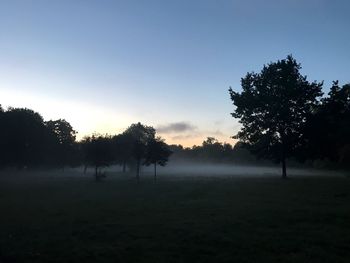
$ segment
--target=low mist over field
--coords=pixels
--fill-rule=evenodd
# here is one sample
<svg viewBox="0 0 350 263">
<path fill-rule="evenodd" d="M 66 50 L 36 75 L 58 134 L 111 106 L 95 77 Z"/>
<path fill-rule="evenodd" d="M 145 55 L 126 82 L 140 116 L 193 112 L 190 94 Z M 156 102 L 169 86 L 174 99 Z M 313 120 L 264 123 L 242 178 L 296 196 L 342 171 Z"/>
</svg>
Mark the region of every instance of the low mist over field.
<svg viewBox="0 0 350 263">
<path fill-rule="evenodd" d="M 180 178 L 184 179 L 187 178 L 199 177 L 214 178 L 250 178 L 254 177 L 261 178 L 279 178 L 281 173 L 281 169 L 278 165 L 272 166 L 262 166 L 231 164 L 200 163 L 180 162 L 171 162 L 166 166 L 157 168 L 159 180 L 166 179 L 166 180 Z M 321 169 L 297 167 L 291 167 L 289 170 L 290 178 L 296 178 L 314 176 L 347 176 L 348 172 L 326 169 Z M 107 179 L 131 177 L 133 177 L 132 171 L 128 171 L 128 175 L 122 174 L 122 166 L 111 166 L 105 169 Z M 89 169 L 87 174 L 82 174 L 83 168 L 75 168 L 73 169 L 68 169 L 66 173 L 60 173 L 58 170 L 58 174 L 54 173 L 58 176 L 86 177 L 93 176 L 93 169 Z M 141 169 L 141 176 L 147 178 L 152 177 L 154 172 L 153 167 L 147 167 L 143 166 Z M 46 173 L 50 174 L 50 170 Z"/>
<path fill-rule="evenodd" d="M 205 164 L 177 163 L 171 163 L 166 167 L 160 167 L 159 169 L 160 177 L 162 173 L 163 175 L 191 176 L 221 177 L 229 177 L 227 176 L 238 177 L 280 177 L 281 172 L 281 168 L 278 166 L 261 166 L 243 165 L 221 164 Z M 289 173 L 291 177 L 298 176 L 314 176 L 323 175 L 321 176 L 337 175 L 339 176 L 344 174 L 342 172 L 323 170 L 319 169 L 305 168 L 289 168 Z M 145 169 L 145 171 L 151 172 L 150 169 Z"/>
</svg>

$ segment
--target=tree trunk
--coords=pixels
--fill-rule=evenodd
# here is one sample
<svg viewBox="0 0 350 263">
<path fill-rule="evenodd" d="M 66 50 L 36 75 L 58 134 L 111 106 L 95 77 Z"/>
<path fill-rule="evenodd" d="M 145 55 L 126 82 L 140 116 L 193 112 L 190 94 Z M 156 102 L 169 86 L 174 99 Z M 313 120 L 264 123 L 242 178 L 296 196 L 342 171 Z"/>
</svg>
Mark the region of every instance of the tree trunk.
<svg viewBox="0 0 350 263">
<path fill-rule="evenodd" d="M 284 157 L 282 160 L 282 179 L 286 179 L 287 178 L 286 167 L 286 160 Z"/>
<path fill-rule="evenodd" d="M 95 166 L 95 180 L 98 181 L 98 166 Z"/>
<path fill-rule="evenodd" d="M 87 167 L 89 166 L 85 165 L 84 166 L 84 172 L 83 170 L 84 175 L 85 175 L 87 171 Z"/>
<path fill-rule="evenodd" d="M 157 164 L 155 162 L 154 165 L 154 183 L 156 183 L 156 182 L 157 176 L 156 178 L 157 174 L 157 169 L 156 168 Z"/>
<path fill-rule="evenodd" d="M 123 161 L 123 173 L 127 172 L 126 171 L 126 161 Z"/>
<path fill-rule="evenodd" d="M 141 161 L 139 157 L 137 160 L 136 174 L 137 184 L 139 184 L 140 180 L 140 161 Z"/>
<path fill-rule="evenodd" d="M 286 179 L 287 178 L 286 165 L 286 152 L 285 145 L 286 144 L 282 143 L 282 154 L 281 158 L 282 166 L 282 179 Z"/>
</svg>

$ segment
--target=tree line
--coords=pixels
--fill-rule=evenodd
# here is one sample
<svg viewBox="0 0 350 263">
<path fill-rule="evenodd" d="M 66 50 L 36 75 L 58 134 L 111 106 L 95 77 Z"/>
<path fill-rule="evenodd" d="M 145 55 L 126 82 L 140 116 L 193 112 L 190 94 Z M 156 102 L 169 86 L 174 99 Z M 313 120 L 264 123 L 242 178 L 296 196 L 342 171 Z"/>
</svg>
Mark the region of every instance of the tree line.
<svg viewBox="0 0 350 263">
<path fill-rule="evenodd" d="M 70 123 L 63 119 L 44 121 L 43 117 L 38 113 L 26 108 L 14 108 L 10 107 L 5 111 L 0 105 L 0 168 L 6 168 L 13 167 L 19 169 L 48 168 L 58 168 L 84 166 L 84 173 L 88 167 L 94 167 L 94 173 L 97 180 L 103 177 L 102 168 L 113 164 L 122 165 L 124 173 L 128 169 L 136 172 L 136 177 L 139 182 L 140 176 L 140 167 L 144 165 L 148 166 L 153 164 L 155 180 L 157 165 L 165 166 L 172 152 L 162 138 L 156 135 L 156 131 L 153 127 L 144 125 L 140 123 L 130 125 L 123 133 L 116 135 L 107 135 L 95 134 L 85 137 L 80 141 L 76 141 L 76 132 L 70 124 Z"/>
<path fill-rule="evenodd" d="M 300 73 L 301 65 L 290 55 L 285 59 L 265 65 L 260 73 L 249 72 L 241 80 L 242 92 L 236 92 L 230 87 L 229 91 L 231 99 L 235 108 L 232 116 L 239 119 L 243 127 L 235 136 L 243 146 L 257 156 L 274 160 L 281 163 L 283 179 L 287 177 L 287 159 L 294 158 L 303 162 L 307 161 L 320 160 L 332 163 L 335 167 L 350 168 L 350 84 L 341 85 L 335 80 L 327 95 L 322 94 L 323 82 L 310 81 Z"/>
<path fill-rule="evenodd" d="M 96 176 L 102 175 L 102 168 L 111 165 L 120 165 L 123 172 L 133 170 L 139 179 L 140 167 L 144 165 L 153 165 L 156 174 L 157 165 L 163 166 L 167 164 L 169 157 L 173 154 L 172 159 L 176 161 L 203 161 L 214 162 L 239 163 L 256 162 L 255 158 L 239 143 L 234 146 L 228 143 L 222 143 L 210 136 L 200 146 L 186 147 L 179 145 L 167 145 L 161 137 L 157 136 L 154 128 L 140 123 L 132 124 L 123 132 L 117 135 L 99 134 L 94 134 L 77 141 L 76 137 L 77 133 L 68 121 L 62 119 L 45 121 L 39 113 L 27 108 L 16 108 L 10 107 L 5 111 L 0 105 L 0 168 L 13 167 L 19 169 L 48 168 L 58 168 L 83 166 L 85 173 L 88 167 L 94 167 Z"/>
<path fill-rule="evenodd" d="M 223 143 L 219 141 L 213 137 L 207 137 L 202 143 L 201 145 L 194 145 L 191 147 L 184 147 L 181 145 L 168 145 L 173 153 L 172 161 L 183 163 L 181 162 L 200 163 L 206 162 L 213 163 L 233 164 L 248 165 L 266 165 L 272 163 L 268 160 L 262 159 L 258 159 L 252 154 L 249 151 L 241 142 L 238 142 L 234 145 L 225 142 Z"/>
<path fill-rule="evenodd" d="M 79 143 L 81 147 L 83 155 L 83 163 L 85 167 L 92 166 L 95 168 L 95 173 L 96 179 L 103 174 L 97 169 L 114 164 L 121 165 L 125 173 L 127 167 L 131 170 L 135 171 L 137 182 L 140 180 L 140 170 L 142 165 L 148 166 L 153 165 L 154 169 L 154 179 L 156 182 L 157 170 L 157 165 L 164 166 L 166 165 L 172 152 L 169 147 L 160 136 L 156 136 L 156 132 L 153 127 L 144 125 L 140 123 L 130 125 L 123 133 L 114 136 L 108 135 L 94 135 L 83 138 Z"/>
<path fill-rule="evenodd" d="M 134 171 L 139 181 L 141 165 L 153 166 L 156 178 L 157 165 L 165 166 L 171 156 L 173 161 L 204 162 L 247 163 L 256 162 L 255 158 L 239 143 L 234 146 L 228 143 L 222 143 L 210 136 L 200 146 L 186 147 L 179 145 L 167 145 L 161 137 L 157 136 L 155 128 L 139 123 L 131 124 L 125 131 L 117 135 L 101 134 L 93 134 L 77 141 L 76 137 L 77 133 L 68 121 L 62 119 L 45 121 L 39 113 L 27 108 L 16 108 L 10 107 L 5 111 L 0 105 L 0 168 L 11 167 L 21 169 L 54 168 L 76 167 L 83 166 L 85 174 L 88 167 L 93 167 L 96 178 L 101 178 L 103 174 L 102 168 L 113 165 L 120 165 L 123 172 Z"/>
</svg>

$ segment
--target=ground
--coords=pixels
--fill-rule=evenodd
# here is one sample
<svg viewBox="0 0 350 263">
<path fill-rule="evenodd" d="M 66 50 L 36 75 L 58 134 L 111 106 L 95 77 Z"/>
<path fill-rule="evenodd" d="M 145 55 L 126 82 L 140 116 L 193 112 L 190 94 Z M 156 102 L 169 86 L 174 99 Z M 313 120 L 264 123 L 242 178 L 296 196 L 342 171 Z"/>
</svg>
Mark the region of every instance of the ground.
<svg viewBox="0 0 350 263">
<path fill-rule="evenodd" d="M 153 262 L 308 262 L 350 262 L 350 179 L 345 176 L 301 176 L 284 181 L 278 177 L 197 177 L 185 174 L 181 177 L 160 176 L 156 185 L 151 178 L 144 178 L 138 186 L 131 174 L 111 173 L 104 181 L 95 182 L 92 175 L 82 176 L 67 175 L 68 172 L 57 172 L 53 175 L 45 172 L 24 172 L 12 175 L 3 171 L 0 175 L 0 262 Z"/>
</svg>

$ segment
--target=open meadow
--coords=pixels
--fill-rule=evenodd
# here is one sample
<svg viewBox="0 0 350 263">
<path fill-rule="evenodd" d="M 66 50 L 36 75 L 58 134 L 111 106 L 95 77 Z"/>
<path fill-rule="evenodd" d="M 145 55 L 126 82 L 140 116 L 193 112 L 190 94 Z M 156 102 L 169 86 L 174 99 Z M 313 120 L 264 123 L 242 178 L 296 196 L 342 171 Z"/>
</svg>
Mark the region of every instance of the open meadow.
<svg viewBox="0 0 350 263">
<path fill-rule="evenodd" d="M 137 184 L 132 174 L 112 172 L 101 182 L 95 182 L 92 173 L 82 176 L 81 171 L 31 172 L 10 172 L 2 171 L 0 175 L 0 263 L 22 262 L 204 262 L 350 262 L 350 178 L 341 175 L 317 176 L 296 176 L 284 181 L 277 176 L 197 176 L 193 174 L 185 174 L 175 176 L 160 174 L 155 185 L 151 174 L 141 177 L 141 183 Z"/>
</svg>

